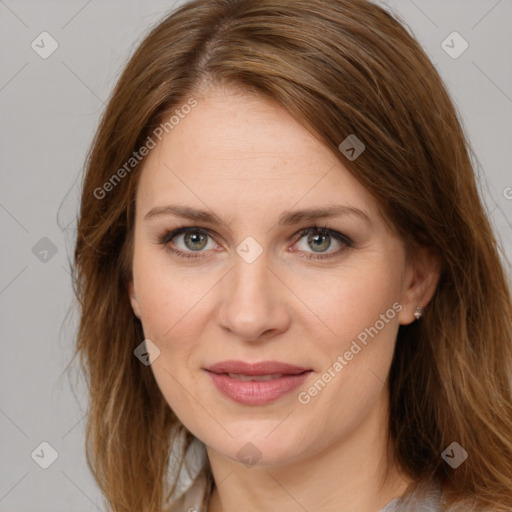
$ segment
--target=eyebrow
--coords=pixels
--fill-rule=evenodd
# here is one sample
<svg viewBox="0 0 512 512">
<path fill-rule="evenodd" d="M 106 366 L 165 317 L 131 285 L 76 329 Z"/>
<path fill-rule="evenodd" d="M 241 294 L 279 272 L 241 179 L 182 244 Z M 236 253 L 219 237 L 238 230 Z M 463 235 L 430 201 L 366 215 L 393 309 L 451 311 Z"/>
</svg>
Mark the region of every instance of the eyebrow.
<svg viewBox="0 0 512 512">
<path fill-rule="evenodd" d="M 358 217 L 370 224 L 371 222 L 369 215 L 360 209 L 350 206 L 336 205 L 320 208 L 314 208 L 299 210 L 288 210 L 283 212 L 280 216 L 277 223 L 280 226 L 287 226 L 297 224 L 306 221 L 314 221 L 319 219 L 336 217 L 346 215 Z M 217 215 L 210 211 L 192 208 L 181 205 L 167 205 L 169 206 L 156 207 L 152 208 L 144 217 L 145 221 L 156 217 L 173 215 L 195 221 L 215 224 L 226 225 L 224 221 Z"/>
</svg>

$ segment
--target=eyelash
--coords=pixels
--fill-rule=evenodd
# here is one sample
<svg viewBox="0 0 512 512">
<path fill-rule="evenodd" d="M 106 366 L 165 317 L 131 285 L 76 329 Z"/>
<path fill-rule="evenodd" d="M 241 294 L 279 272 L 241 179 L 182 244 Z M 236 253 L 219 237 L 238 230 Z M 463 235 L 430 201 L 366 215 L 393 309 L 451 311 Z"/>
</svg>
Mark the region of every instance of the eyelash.
<svg viewBox="0 0 512 512">
<path fill-rule="evenodd" d="M 326 224 L 323 228 L 316 225 L 300 230 L 297 234 L 298 237 L 296 243 L 306 235 L 312 232 L 322 235 L 329 235 L 345 245 L 345 247 L 333 253 L 325 253 L 325 255 L 315 255 L 311 254 L 307 256 L 300 256 L 305 259 L 310 260 L 320 260 L 334 257 L 339 255 L 348 248 L 352 248 L 355 244 L 350 237 L 330 228 Z M 158 240 L 159 244 L 165 247 L 173 253 L 182 258 L 203 258 L 199 254 L 204 251 L 198 251 L 197 255 L 190 252 L 185 252 L 168 246 L 169 242 L 178 235 L 192 231 L 196 231 L 201 232 L 213 238 L 212 234 L 208 229 L 190 226 L 192 227 L 181 227 L 164 233 Z"/>
</svg>

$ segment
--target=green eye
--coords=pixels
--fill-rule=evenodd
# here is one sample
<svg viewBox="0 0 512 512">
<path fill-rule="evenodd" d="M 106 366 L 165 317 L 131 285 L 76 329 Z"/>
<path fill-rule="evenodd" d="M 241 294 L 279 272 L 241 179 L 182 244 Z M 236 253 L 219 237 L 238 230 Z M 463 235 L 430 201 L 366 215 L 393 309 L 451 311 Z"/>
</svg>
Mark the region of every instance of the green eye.
<svg viewBox="0 0 512 512">
<path fill-rule="evenodd" d="M 322 228 L 316 226 L 302 230 L 299 234 L 298 245 L 301 240 L 307 236 L 306 245 L 304 248 L 299 248 L 300 252 L 304 253 L 304 258 L 309 259 L 318 259 L 334 257 L 342 253 L 348 248 L 354 247 L 354 243 L 352 239 L 345 235 L 327 227 Z M 326 252 L 331 247 L 333 240 L 341 247 L 337 250 Z M 311 251 L 317 255 L 312 254 Z"/>
<path fill-rule="evenodd" d="M 178 245 L 177 249 L 169 247 L 169 250 L 180 257 L 189 258 L 194 258 L 201 257 L 200 254 L 208 245 L 208 241 L 211 237 L 207 230 L 197 228 L 182 227 L 167 233 L 160 239 L 160 243 L 166 247 L 172 241 L 174 245 Z M 178 240 L 182 236 L 182 241 Z"/>
</svg>

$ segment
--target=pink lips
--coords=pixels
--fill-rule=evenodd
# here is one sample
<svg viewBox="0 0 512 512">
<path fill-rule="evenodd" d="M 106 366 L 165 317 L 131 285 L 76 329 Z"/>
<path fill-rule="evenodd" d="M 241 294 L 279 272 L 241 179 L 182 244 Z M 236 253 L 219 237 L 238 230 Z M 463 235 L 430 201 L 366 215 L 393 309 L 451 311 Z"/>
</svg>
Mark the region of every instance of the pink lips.
<svg viewBox="0 0 512 512">
<path fill-rule="evenodd" d="M 226 396 L 236 402 L 248 405 L 263 405 L 281 398 L 303 383 L 312 370 L 307 368 L 274 361 L 266 361 L 252 364 L 241 361 L 230 360 L 215 364 L 205 369 L 208 373 L 217 389 Z"/>
</svg>

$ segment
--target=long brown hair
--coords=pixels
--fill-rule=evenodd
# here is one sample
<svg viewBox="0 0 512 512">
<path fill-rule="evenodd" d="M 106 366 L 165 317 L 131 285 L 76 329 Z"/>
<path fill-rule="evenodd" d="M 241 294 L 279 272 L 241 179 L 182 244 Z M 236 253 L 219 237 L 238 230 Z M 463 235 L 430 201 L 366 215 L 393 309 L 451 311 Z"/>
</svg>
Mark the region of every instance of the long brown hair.
<svg viewBox="0 0 512 512">
<path fill-rule="evenodd" d="M 439 253 L 443 267 L 438 287 L 421 320 L 400 328 L 390 375 L 390 435 L 394 444 L 397 463 L 419 484 L 435 479 L 442 483 L 448 506 L 469 503 L 499 511 L 512 510 L 512 311 L 510 291 L 497 243 L 476 186 L 470 145 L 440 76 L 416 40 L 396 17 L 377 5 L 363 0 L 196 0 L 184 4 L 153 28 L 130 59 L 107 105 L 87 159 L 75 251 L 73 282 L 81 313 L 76 348 L 91 393 L 86 435 L 87 461 L 112 511 L 160 512 L 172 496 L 183 453 L 178 454 L 176 467 L 169 459 L 179 432 L 186 434 L 185 450 L 192 438 L 165 401 L 148 366 L 143 365 L 132 352 L 144 340 L 142 326 L 131 310 L 126 284 L 130 280 L 135 192 L 143 163 L 117 173 L 170 113 L 185 103 L 204 84 L 233 85 L 271 99 L 281 105 L 337 155 L 350 172 L 374 195 L 385 217 L 409 248 L 427 246 Z M 352 162 L 337 147 L 352 133 L 366 145 L 366 150 Z M 440 455 L 454 441 L 468 453 L 467 461 L 454 470 Z"/>
</svg>

